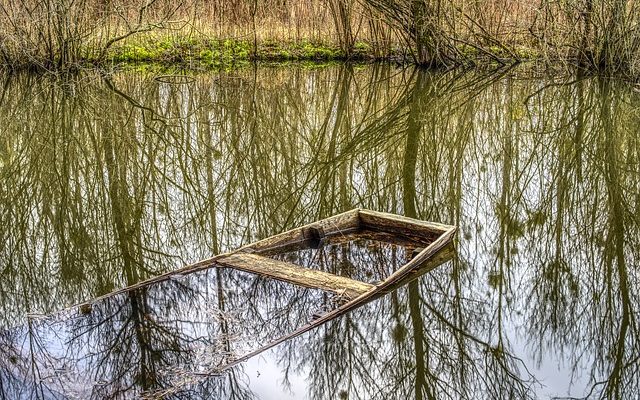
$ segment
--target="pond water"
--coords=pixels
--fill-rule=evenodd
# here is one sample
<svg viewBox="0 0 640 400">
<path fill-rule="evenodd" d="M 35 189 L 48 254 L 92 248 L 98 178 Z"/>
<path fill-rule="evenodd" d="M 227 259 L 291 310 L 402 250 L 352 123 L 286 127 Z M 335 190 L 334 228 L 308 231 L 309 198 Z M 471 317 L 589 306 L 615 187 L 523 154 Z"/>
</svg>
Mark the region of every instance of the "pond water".
<svg viewBox="0 0 640 400">
<path fill-rule="evenodd" d="M 96 364 L 91 397 L 131 397 L 151 388 L 173 397 L 259 399 L 597 398 L 636 399 L 640 396 L 640 270 L 640 94 L 625 83 L 592 77 L 547 77 L 529 68 L 484 72 L 428 72 L 384 66 L 344 65 L 310 69 L 298 66 L 214 73 L 189 73 L 187 79 L 146 72 L 122 72 L 106 77 L 88 74 L 62 80 L 23 74 L 0 76 L 0 398 L 71 398 L 86 397 L 87 376 L 52 389 L 49 378 L 73 367 L 41 360 L 65 360 L 64 347 L 84 325 L 65 322 L 56 341 L 36 341 L 41 316 L 265 237 L 359 206 L 459 226 L 454 257 L 410 284 L 217 375 L 163 380 L 155 372 L 186 363 L 177 343 L 193 334 L 203 341 L 216 314 L 185 301 L 186 288 L 175 279 L 156 289 L 118 297 L 90 314 L 105 321 L 91 332 L 92 343 L 101 343 L 100 354 L 87 347 L 75 355 L 78 365 Z M 220 302 L 221 296 L 243 305 L 255 300 L 261 317 L 240 330 L 252 340 L 302 322 L 327 301 L 321 292 L 276 287 L 277 297 L 239 272 L 226 278 L 228 294 L 215 289 L 215 278 L 206 273 L 191 280 L 206 291 L 196 305 Z M 167 316 L 182 306 L 179 323 L 153 332 L 162 335 L 162 343 L 130 321 L 147 318 L 147 311 L 132 308 L 134 304 L 155 307 L 154 315 Z M 358 279 L 376 281 L 393 249 L 384 249 L 374 257 L 345 259 Z M 283 257 L 318 269 L 325 257 L 340 255 L 328 248 L 314 256 L 292 253 Z M 367 250 L 367 241 L 353 245 Z M 143 343 L 155 351 L 143 353 Z"/>
</svg>

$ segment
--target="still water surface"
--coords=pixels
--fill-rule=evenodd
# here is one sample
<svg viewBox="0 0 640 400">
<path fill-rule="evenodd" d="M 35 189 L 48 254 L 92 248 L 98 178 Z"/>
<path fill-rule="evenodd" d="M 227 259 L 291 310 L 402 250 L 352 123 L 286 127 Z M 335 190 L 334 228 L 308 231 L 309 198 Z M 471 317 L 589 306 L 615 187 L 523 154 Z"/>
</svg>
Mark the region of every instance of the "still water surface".
<svg viewBox="0 0 640 400">
<path fill-rule="evenodd" d="M 105 78 L 86 74 L 70 81 L 25 75 L 0 76 L 0 333 L 0 393 L 7 398 L 73 398 L 77 386 L 67 385 L 68 393 L 49 392 L 44 383 L 52 374 L 40 360 L 55 353 L 44 343 L 24 343 L 32 326 L 25 313 L 49 313 L 224 251 L 358 206 L 459 226 L 455 257 L 412 284 L 246 362 L 223 375 L 180 384 L 172 396 L 279 399 L 531 398 L 570 397 L 637 399 L 640 395 L 640 316 L 638 257 L 640 250 L 640 94 L 624 83 L 584 77 L 544 78 L 527 69 L 484 74 L 473 72 L 426 72 L 377 66 L 338 66 L 310 70 L 299 67 L 263 68 L 216 74 L 195 74 L 184 80 L 149 73 L 124 72 Z M 114 341 L 120 329 L 133 340 L 104 356 L 101 366 L 112 374 L 92 395 L 137 396 L 144 390 L 164 385 L 152 373 L 166 367 L 179 348 L 163 349 L 152 333 L 143 347 L 130 325 L 138 323 L 115 305 L 91 340 Z M 163 308 L 191 308 L 179 284 L 163 288 Z M 157 330 L 169 344 L 180 331 Z M 141 350 L 157 344 L 150 357 Z"/>
</svg>

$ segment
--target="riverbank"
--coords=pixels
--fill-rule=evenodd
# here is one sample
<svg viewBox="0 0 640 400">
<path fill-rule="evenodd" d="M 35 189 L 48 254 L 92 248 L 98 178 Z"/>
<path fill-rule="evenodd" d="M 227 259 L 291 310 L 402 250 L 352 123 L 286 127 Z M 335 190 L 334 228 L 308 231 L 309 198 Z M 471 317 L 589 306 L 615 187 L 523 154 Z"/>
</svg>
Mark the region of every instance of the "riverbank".
<svg viewBox="0 0 640 400">
<path fill-rule="evenodd" d="M 354 43 L 353 49 L 348 52 L 330 41 L 314 39 L 288 40 L 265 39 L 253 43 L 249 40 L 180 36 L 164 36 L 151 34 L 137 37 L 113 46 L 101 57 L 99 51 L 89 49 L 82 51 L 84 55 L 66 69 L 76 70 L 90 68 L 98 68 L 108 70 L 154 65 L 169 68 L 175 67 L 214 70 L 225 70 L 249 66 L 254 63 L 275 64 L 301 63 L 316 67 L 337 62 L 368 63 L 379 62 L 410 66 L 415 63 L 409 52 L 399 46 L 391 47 L 382 52 L 366 40 Z M 468 46 L 462 45 L 458 47 L 460 58 L 446 68 L 455 66 L 490 68 L 511 65 L 531 61 L 544 61 L 534 49 L 520 46 L 508 52 L 498 46 L 481 50 Z M 38 61 L 23 59 L 12 63 L 8 62 L 0 63 L 0 67 L 16 70 L 57 71 L 57 67 L 43 60 Z"/>
<path fill-rule="evenodd" d="M 125 64 L 147 62 L 163 64 L 186 63 L 198 63 L 207 67 L 221 68 L 255 62 L 292 62 L 296 61 L 327 62 L 336 61 L 373 62 L 377 61 L 410 64 L 413 60 L 407 51 L 398 46 L 389 49 L 383 53 L 375 49 L 373 45 L 365 41 L 356 41 L 351 51 L 347 52 L 334 43 L 308 39 L 285 41 L 268 39 L 253 43 L 249 40 L 196 38 L 190 37 L 149 37 L 115 47 L 109 51 L 105 59 L 108 64 Z M 508 53 L 503 48 L 493 47 L 480 51 L 472 47 L 463 45 L 458 47 L 460 58 L 456 64 L 461 65 L 472 65 L 477 63 L 510 64 L 525 61 L 535 60 L 538 56 L 535 50 L 521 46 Z M 85 61 L 99 66 L 101 60 L 89 58 Z"/>
<path fill-rule="evenodd" d="M 180 36 L 165 36 L 152 34 L 137 37 L 110 47 L 103 55 L 96 49 L 85 49 L 75 62 L 66 67 L 76 69 L 97 67 L 109 69 L 149 63 L 166 66 L 177 65 L 189 65 L 211 69 L 224 69 L 240 67 L 256 62 L 271 63 L 306 62 L 312 63 L 347 62 L 365 63 L 376 62 L 389 62 L 408 65 L 414 63 L 410 53 L 398 45 L 388 48 L 383 52 L 368 41 L 355 42 L 351 51 L 346 51 L 330 41 L 305 38 L 298 40 L 288 40 L 266 39 L 254 42 L 241 39 Z M 525 61 L 540 60 L 539 54 L 533 49 L 520 46 L 507 53 L 503 48 L 495 47 L 479 50 L 471 46 L 461 45 L 458 49 L 460 58 L 449 66 L 498 65 L 508 65 Z M 54 62 L 26 57 L 10 61 L 6 58 L 0 66 L 13 69 L 58 70 Z"/>
<path fill-rule="evenodd" d="M 320 62 L 333 61 L 373 61 L 382 59 L 371 52 L 371 46 L 364 42 L 357 43 L 352 54 L 346 54 L 338 47 L 332 43 L 313 42 L 308 40 L 281 42 L 274 40 L 267 40 L 254 44 L 247 40 L 194 38 L 187 37 L 169 38 L 165 37 L 158 40 L 152 37 L 129 44 L 125 44 L 112 49 L 106 57 L 108 63 L 131 63 L 148 62 L 164 64 L 191 62 L 196 62 L 208 67 L 224 67 L 248 63 L 255 61 L 278 62 L 293 61 L 316 61 Z"/>
<path fill-rule="evenodd" d="M 190 2 L 119 0 L 107 3 L 84 0 L 80 2 L 31 0 L 11 5 L 0 5 L 0 66 L 15 69 L 33 69 L 56 71 L 146 62 L 166 64 L 195 63 L 214 68 L 232 68 L 242 63 L 304 61 L 318 62 L 337 61 L 388 61 L 430 68 L 449 68 L 460 66 L 505 65 L 535 60 L 555 68 L 575 65 L 598 74 L 637 79 L 640 75 L 640 2 L 612 2 L 595 7 L 593 1 L 583 5 L 558 3 L 535 6 L 517 1 L 506 6 L 493 0 L 469 5 L 458 0 L 448 0 L 437 6 L 428 1 L 395 0 L 391 3 L 368 0 L 353 3 L 345 0 L 297 0 L 287 1 L 265 0 L 250 2 L 245 0 Z"/>
</svg>

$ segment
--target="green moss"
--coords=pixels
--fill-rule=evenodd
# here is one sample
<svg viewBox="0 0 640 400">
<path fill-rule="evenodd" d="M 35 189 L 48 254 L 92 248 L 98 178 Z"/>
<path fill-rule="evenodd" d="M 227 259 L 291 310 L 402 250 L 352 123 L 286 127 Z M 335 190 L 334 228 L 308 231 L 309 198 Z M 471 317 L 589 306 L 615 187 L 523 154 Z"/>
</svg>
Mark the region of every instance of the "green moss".
<svg viewBox="0 0 640 400">
<path fill-rule="evenodd" d="M 502 47 L 496 46 L 490 46 L 488 50 L 492 53 L 499 56 L 500 54 L 501 56 L 504 51 L 504 50 Z"/>
<path fill-rule="evenodd" d="M 359 41 L 354 44 L 354 50 L 361 52 L 368 52 L 372 50 L 371 45 L 367 43 L 362 41 Z"/>
<path fill-rule="evenodd" d="M 340 51 L 332 47 L 320 44 L 316 44 L 308 42 L 304 42 L 299 49 L 300 53 L 300 58 L 307 59 L 311 59 L 330 60 L 341 57 Z"/>
<path fill-rule="evenodd" d="M 144 62 L 167 63 L 198 62 L 206 66 L 224 69 L 236 67 L 241 64 L 247 64 L 254 60 L 272 62 L 307 61 L 315 63 L 346 59 L 345 54 L 338 48 L 328 44 L 308 41 L 296 42 L 278 42 L 271 40 L 266 40 L 258 43 L 258 47 L 255 52 L 251 41 L 230 39 L 213 39 L 185 37 L 146 37 L 135 42 L 131 41 L 113 48 L 108 55 L 110 61 L 123 64 Z M 355 48 L 355 53 L 365 54 L 372 49 L 366 42 L 357 42 Z"/>
<path fill-rule="evenodd" d="M 535 59 L 540 57 L 540 56 L 539 52 L 532 48 L 523 46 L 517 46 L 514 50 L 515 53 L 519 58 L 524 59 Z"/>
<path fill-rule="evenodd" d="M 326 61 L 312 60 L 302 60 L 298 65 L 303 69 L 311 70 L 316 69 L 321 69 L 326 67 L 329 66 L 337 64 L 339 60 L 330 60 Z"/>
<path fill-rule="evenodd" d="M 138 45 L 125 45 L 120 48 L 112 55 L 111 59 L 117 62 L 131 62 L 148 61 L 153 59 L 155 54 L 149 49 L 145 47 Z"/>
<path fill-rule="evenodd" d="M 476 48 L 472 46 L 466 44 L 462 44 L 458 46 L 457 47 L 458 51 L 463 55 L 467 57 L 474 57 L 478 55 L 480 51 Z"/>
<path fill-rule="evenodd" d="M 204 49 L 200 51 L 199 56 L 200 59 L 205 62 L 212 62 L 214 57 L 214 54 L 212 50 L 208 49 Z"/>
</svg>

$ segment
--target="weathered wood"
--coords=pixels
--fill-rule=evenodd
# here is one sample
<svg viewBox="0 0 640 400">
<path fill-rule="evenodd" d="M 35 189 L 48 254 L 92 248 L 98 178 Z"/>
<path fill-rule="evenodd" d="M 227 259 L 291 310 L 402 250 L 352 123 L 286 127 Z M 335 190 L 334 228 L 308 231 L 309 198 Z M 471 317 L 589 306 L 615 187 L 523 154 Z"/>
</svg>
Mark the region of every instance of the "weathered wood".
<svg viewBox="0 0 640 400">
<path fill-rule="evenodd" d="M 365 292 L 334 310 L 317 318 L 310 323 L 300 328 L 288 335 L 278 339 L 244 356 L 237 359 L 216 371 L 216 373 L 222 370 L 229 368 L 285 341 L 291 339 L 344 314 L 393 290 L 403 283 L 411 280 L 411 273 L 418 271 L 425 271 L 434 268 L 441 263 L 449 259 L 453 254 L 453 248 L 451 242 L 457 228 L 453 226 L 442 225 L 448 228 L 437 239 L 410 261 L 374 288 Z"/>
<path fill-rule="evenodd" d="M 421 221 L 391 214 L 361 209 L 354 209 L 344 213 L 285 232 L 242 247 L 229 253 L 220 254 L 184 267 L 149 279 L 98 297 L 91 300 L 93 302 L 155 283 L 169 279 L 174 275 L 181 275 L 193 273 L 201 270 L 218 267 L 218 261 L 234 254 L 245 252 L 252 252 L 260 254 L 275 254 L 293 249 L 310 239 L 308 232 L 321 231 L 328 241 L 337 243 L 346 240 L 351 240 L 360 232 L 367 236 L 367 229 L 389 234 L 400 233 L 410 238 L 415 237 L 417 233 L 431 243 L 412 260 L 386 279 L 379 286 L 388 287 L 399 280 L 429 258 L 451 240 L 455 230 L 453 226 Z M 405 238 L 397 237 L 389 237 L 384 240 L 393 243 L 404 244 Z M 68 308 L 78 307 L 82 304 L 77 304 Z M 319 236 L 314 233 L 312 236 Z"/>
<path fill-rule="evenodd" d="M 397 289 L 415 280 L 436 268 L 437 267 L 454 258 L 455 252 L 455 248 L 453 243 L 449 242 L 423 263 L 413 269 L 401 279 L 394 282 L 384 287 L 379 295 L 381 296 Z M 420 252 L 424 251 L 420 248 Z"/>
<path fill-rule="evenodd" d="M 402 279 L 412 271 L 418 268 L 427 261 L 434 255 L 451 242 L 455 233 L 457 228 L 453 226 L 448 226 L 448 229 L 443 232 L 440 236 L 412 259 L 409 262 L 393 273 L 379 286 L 390 286 L 396 282 L 400 281 Z"/>
<path fill-rule="evenodd" d="M 291 244 L 304 242 L 313 238 L 309 237 L 308 232 L 314 231 L 320 231 L 325 236 L 345 234 L 358 230 L 360 226 L 359 209 L 354 209 L 338 215 L 327 218 L 323 220 L 308 224 L 262 240 L 246 246 L 237 251 L 249 251 L 262 252 L 267 251 L 272 252 L 278 248 L 291 246 Z"/>
<path fill-rule="evenodd" d="M 313 269 L 301 267 L 297 265 L 282 261 L 269 258 L 254 254 L 242 253 L 236 253 L 217 260 L 221 265 L 256 274 L 310 288 L 316 288 L 346 295 L 350 298 L 355 298 L 375 288 L 373 285 L 348 278 Z"/>
<path fill-rule="evenodd" d="M 402 234 L 385 232 L 378 230 L 368 229 L 364 229 L 337 234 L 325 235 L 319 242 L 311 237 L 304 241 L 291 243 L 278 247 L 265 250 L 261 250 L 257 253 L 264 256 L 270 256 L 312 248 L 318 248 L 320 244 L 326 246 L 352 242 L 360 240 L 365 240 L 381 242 L 392 245 L 413 248 L 418 245 L 421 251 L 426 246 L 432 242 L 432 240 L 427 240 L 422 236 L 410 236 Z"/>
<path fill-rule="evenodd" d="M 191 273 L 208 268 L 229 267 L 302 286 L 331 291 L 345 296 L 346 303 L 327 313 L 315 315 L 311 322 L 286 335 L 217 368 L 194 374 L 205 376 L 230 368 L 274 346 L 297 336 L 390 292 L 424 274 L 452 257 L 455 251 L 452 242 L 456 229 L 452 226 L 421 221 L 396 215 L 359 209 L 355 209 L 345 213 L 306 225 L 243 247 L 230 253 L 222 254 L 101 297 L 106 297 L 176 276 Z M 278 254 L 296 248 L 352 241 L 359 239 L 375 240 L 404 246 L 413 251 L 411 259 L 377 285 L 373 285 L 328 273 L 265 257 L 264 254 Z M 86 303 L 80 311 L 91 310 L 91 303 Z"/>
<path fill-rule="evenodd" d="M 335 235 L 326 237 L 326 244 L 335 244 L 346 243 L 359 240 L 365 240 L 381 242 L 393 245 L 408 247 L 414 247 L 418 245 L 423 247 L 430 243 L 430 241 L 425 241 L 423 237 L 419 236 L 410 236 L 397 233 L 391 233 L 378 230 L 369 229 L 365 228 L 348 234 L 340 235 Z"/>
<path fill-rule="evenodd" d="M 397 232 L 408 235 L 419 235 L 428 239 L 434 240 L 439 236 L 449 230 L 452 226 L 435 223 L 422 221 L 402 216 L 386 213 L 367 210 L 360 210 L 359 213 L 361 224 L 363 227 L 380 230 L 388 232 Z"/>
<path fill-rule="evenodd" d="M 316 318 L 308 324 L 298 329 L 286 336 L 279 338 L 264 346 L 238 358 L 226 365 L 204 374 L 217 374 L 226 369 L 230 368 L 259 354 L 264 351 L 304 333 L 331 320 L 343 315 L 352 310 L 376 299 L 416 279 L 423 274 L 428 272 L 445 262 L 453 258 L 455 251 L 454 247 L 450 240 L 452 236 L 449 236 L 449 241 L 435 243 L 430 249 L 426 249 L 419 253 L 423 255 L 428 253 L 432 255 L 424 262 L 414 266 L 410 269 L 406 269 L 397 276 L 402 275 L 401 279 L 387 279 L 381 284 L 336 309 Z M 453 235 L 455 232 L 455 227 L 451 227 L 444 236 Z"/>
</svg>

